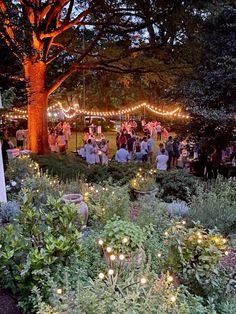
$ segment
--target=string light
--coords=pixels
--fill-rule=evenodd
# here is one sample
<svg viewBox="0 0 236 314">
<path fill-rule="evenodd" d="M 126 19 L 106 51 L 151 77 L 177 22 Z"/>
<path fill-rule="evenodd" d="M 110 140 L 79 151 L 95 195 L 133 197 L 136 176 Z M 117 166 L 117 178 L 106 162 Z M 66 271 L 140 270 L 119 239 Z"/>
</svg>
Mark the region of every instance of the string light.
<svg viewBox="0 0 236 314">
<path fill-rule="evenodd" d="M 228 251 L 225 251 L 225 252 L 226 257 L 229 253 Z"/>
<path fill-rule="evenodd" d="M 156 255 L 160 258 L 162 255 L 163 254 L 159 253 Z"/>
<path fill-rule="evenodd" d="M 63 290 L 60 288 L 59 288 L 56 290 L 57 294 L 62 294 Z"/>
<path fill-rule="evenodd" d="M 173 277 L 172 276 L 168 276 L 167 279 L 168 282 L 173 282 Z"/>
<path fill-rule="evenodd" d="M 117 258 L 116 257 L 115 255 L 110 255 L 110 260 L 113 261 Z"/>
<path fill-rule="evenodd" d="M 171 111 L 166 111 L 144 102 L 144 103 L 125 109 L 118 110 L 114 111 L 92 111 L 83 109 L 79 109 L 79 104 L 74 104 L 73 106 L 69 106 L 66 110 L 60 102 L 56 104 L 52 105 L 47 108 L 49 118 L 58 114 L 51 111 L 58 110 L 62 111 L 66 118 L 71 119 L 78 115 L 100 116 L 105 117 L 109 117 L 122 115 L 127 114 L 145 108 L 157 115 L 166 116 L 171 116 L 184 119 L 188 119 L 191 117 L 188 115 L 180 114 L 180 108 L 178 107 Z M 10 114 L 5 116 L 8 118 L 22 118 L 27 119 L 27 110 L 17 108 L 13 108 L 13 114 L 15 111 L 19 115 Z"/>
</svg>

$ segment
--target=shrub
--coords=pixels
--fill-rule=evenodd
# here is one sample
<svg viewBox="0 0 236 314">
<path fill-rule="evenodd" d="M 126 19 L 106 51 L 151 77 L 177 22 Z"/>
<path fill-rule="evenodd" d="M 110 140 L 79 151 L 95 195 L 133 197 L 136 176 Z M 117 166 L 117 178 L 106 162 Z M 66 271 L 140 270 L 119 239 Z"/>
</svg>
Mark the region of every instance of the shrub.
<svg viewBox="0 0 236 314">
<path fill-rule="evenodd" d="M 16 201 L 8 201 L 10 202 L 0 204 L 0 224 L 3 223 L 7 223 L 12 222 L 15 217 L 19 214 L 20 210 L 18 205 Z"/>
<path fill-rule="evenodd" d="M 87 314 L 105 314 L 109 313 L 126 314 L 161 314 L 174 313 L 201 314 L 216 313 L 210 305 L 204 307 L 202 298 L 191 295 L 184 289 L 175 289 L 172 284 L 168 283 L 165 277 L 160 279 L 156 276 L 147 272 L 145 277 L 147 282 L 142 284 L 140 274 L 134 274 L 134 272 L 127 272 L 125 277 L 117 276 L 112 276 L 106 277 L 102 280 L 91 281 L 86 284 L 77 279 L 77 285 L 75 289 L 71 289 L 70 282 L 68 282 L 68 276 L 65 277 L 63 288 L 58 291 L 58 286 L 56 282 L 51 279 L 50 296 L 49 300 L 45 302 L 42 297 L 39 290 L 35 290 L 36 300 L 38 309 L 37 314 L 62 313 L 64 312 L 72 314 L 80 313 Z"/>
<path fill-rule="evenodd" d="M 101 240 L 102 239 L 104 248 L 111 247 L 113 254 L 119 253 L 130 254 L 137 251 L 143 247 L 144 243 L 148 237 L 151 233 L 151 227 L 147 228 L 142 228 L 138 226 L 131 222 L 120 220 L 119 218 L 115 218 L 112 220 L 108 221 L 100 235 Z"/>
<path fill-rule="evenodd" d="M 49 198 L 45 209 L 39 208 L 37 209 L 33 207 L 29 193 L 25 193 L 24 200 L 20 213 L 13 223 L 0 228 L 0 244 L 1 248 L 0 255 L 0 283 L 3 288 L 10 288 L 13 292 L 21 294 L 22 298 L 27 300 L 30 291 L 33 286 L 38 284 L 42 285 L 48 274 L 54 270 L 57 265 L 66 265 L 72 255 L 78 255 L 80 251 L 78 223 L 79 219 L 77 208 L 70 204 L 63 204 L 58 200 Z"/>
<path fill-rule="evenodd" d="M 144 171 L 140 169 L 142 171 L 138 171 L 135 177 L 130 181 L 130 185 L 131 189 L 139 191 L 150 191 L 154 190 L 157 186 L 156 181 L 154 175 L 156 172 L 156 170 Z"/>
<path fill-rule="evenodd" d="M 190 195 L 191 197 L 196 193 L 197 185 L 197 180 L 193 175 L 189 174 L 184 171 L 180 170 L 173 170 L 169 171 L 158 171 L 156 180 L 161 190 L 160 196 L 164 201 L 169 202 L 173 201 L 174 200 L 180 200 L 187 201 L 187 203 L 190 199 Z"/>
<path fill-rule="evenodd" d="M 172 226 L 165 232 L 167 253 L 165 261 L 165 268 L 178 276 L 181 282 L 188 286 L 191 291 L 196 294 L 205 295 L 215 288 L 219 288 L 219 262 L 226 252 L 227 242 L 221 235 L 213 232 L 208 232 L 199 225 L 196 225 L 192 228 L 186 228 L 184 222 L 178 222 Z"/>
<path fill-rule="evenodd" d="M 126 186 L 121 187 L 117 186 L 112 186 L 110 181 L 106 181 L 104 186 L 100 185 L 94 185 L 88 188 L 83 189 L 84 199 L 87 204 L 89 208 L 89 219 L 88 224 L 93 225 L 104 224 L 115 215 L 120 217 L 123 219 L 128 219 L 130 208 L 130 201 L 128 191 L 128 187 Z"/>
<path fill-rule="evenodd" d="M 217 227 L 222 234 L 227 234 L 236 232 L 236 190 L 235 183 L 219 178 L 213 186 L 210 186 L 208 191 L 204 191 L 202 187 L 198 187 L 197 195 L 192 198 L 189 210 L 189 218 L 195 221 L 199 221 L 207 228 L 213 228 Z"/>
<path fill-rule="evenodd" d="M 33 160 L 35 160 L 40 166 L 43 171 L 49 171 L 49 174 L 56 176 L 61 180 L 65 181 L 68 180 L 82 179 L 87 181 L 87 182 L 100 184 L 109 179 L 110 177 L 115 184 L 122 185 L 128 183 L 130 179 L 134 177 L 135 174 L 140 166 L 134 163 L 124 164 L 120 164 L 114 161 L 109 162 L 108 166 L 95 165 L 90 167 L 88 167 L 85 161 L 71 154 L 62 155 L 58 154 L 52 154 L 48 156 L 44 156 L 32 155 Z M 147 168 L 150 166 L 148 165 L 142 165 L 143 168 Z"/>
</svg>

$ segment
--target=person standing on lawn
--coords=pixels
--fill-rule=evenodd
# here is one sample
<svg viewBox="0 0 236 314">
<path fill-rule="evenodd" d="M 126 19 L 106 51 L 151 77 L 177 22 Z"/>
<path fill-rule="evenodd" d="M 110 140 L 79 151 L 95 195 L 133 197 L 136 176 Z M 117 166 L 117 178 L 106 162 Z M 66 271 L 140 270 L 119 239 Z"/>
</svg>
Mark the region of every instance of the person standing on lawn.
<svg viewBox="0 0 236 314">
<path fill-rule="evenodd" d="M 165 151 L 164 147 L 161 151 L 161 155 L 157 155 L 156 159 L 157 169 L 157 170 L 161 170 L 162 171 L 167 170 L 168 166 L 167 164 L 168 162 L 169 157 L 165 154 Z"/>
<path fill-rule="evenodd" d="M 148 135 L 147 139 L 148 138 L 147 142 L 148 150 L 148 156 L 151 163 L 153 162 L 153 158 L 154 146 L 154 142 L 153 138 L 149 135 Z"/>
</svg>

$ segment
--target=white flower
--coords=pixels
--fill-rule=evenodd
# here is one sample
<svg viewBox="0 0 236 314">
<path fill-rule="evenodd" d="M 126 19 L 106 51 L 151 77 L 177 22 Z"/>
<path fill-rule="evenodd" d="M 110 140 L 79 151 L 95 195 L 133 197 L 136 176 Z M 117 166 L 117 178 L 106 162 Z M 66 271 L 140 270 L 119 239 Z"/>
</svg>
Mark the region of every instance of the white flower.
<svg viewBox="0 0 236 314">
<path fill-rule="evenodd" d="M 12 181 L 10 182 L 12 187 L 16 186 L 18 184 L 14 181 Z"/>
<path fill-rule="evenodd" d="M 6 185 L 6 191 L 10 191 L 11 190 L 11 186 L 10 185 Z"/>
</svg>

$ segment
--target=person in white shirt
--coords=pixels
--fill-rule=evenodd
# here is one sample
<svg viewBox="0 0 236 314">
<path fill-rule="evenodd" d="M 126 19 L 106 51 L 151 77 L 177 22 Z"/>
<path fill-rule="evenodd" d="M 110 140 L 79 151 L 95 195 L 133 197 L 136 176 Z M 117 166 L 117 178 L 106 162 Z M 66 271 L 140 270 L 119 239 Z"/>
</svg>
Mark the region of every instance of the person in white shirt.
<svg viewBox="0 0 236 314">
<path fill-rule="evenodd" d="M 151 163 L 153 162 L 153 158 L 154 146 L 154 142 L 153 138 L 149 135 L 148 136 L 147 144 L 148 148 L 148 156 Z"/>
<path fill-rule="evenodd" d="M 21 149 L 23 149 L 24 143 L 25 134 L 23 128 L 24 127 L 20 127 L 16 132 L 16 140 L 17 144 L 16 146 Z"/>
<path fill-rule="evenodd" d="M 148 146 L 147 139 L 148 138 L 144 137 L 141 143 L 141 148 L 142 158 L 143 162 L 147 162 L 148 158 Z"/>
<path fill-rule="evenodd" d="M 126 149 L 126 145 L 124 144 L 122 144 L 120 149 L 116 152 L 115 159 L 116 161 L 120 163 L 124 163 L 128 162 L 129 158 L 129 154 L 127 150 Z"/>
<path fill-rule="evenodd" d="M 157 155 L 156 159 L 157 167 L 158 170 L 167 170 L 167 163 L 169 158 L 170 157 L 165 154 L 165 149 L 162 149 L 161 154 L 162 155 Z"/>
</svg>

